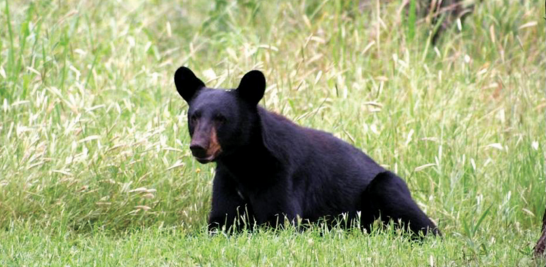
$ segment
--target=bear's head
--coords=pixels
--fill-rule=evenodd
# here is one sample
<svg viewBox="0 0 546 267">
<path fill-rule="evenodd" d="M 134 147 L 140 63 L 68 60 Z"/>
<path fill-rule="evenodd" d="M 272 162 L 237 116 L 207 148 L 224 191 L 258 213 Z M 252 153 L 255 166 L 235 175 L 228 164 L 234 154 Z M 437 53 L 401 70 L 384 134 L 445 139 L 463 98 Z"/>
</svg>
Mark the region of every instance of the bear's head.
<svg viewBox="0 0 546 267">
<path fill-rule="evenodd" d="M 255 70 L 249 72 L 244 75 L 237 89 L 231 90 L 220 90 L 208 88 L 191 70 L 185 67 L 181 67 L 175 72 L 174 81 L 178 92 L 189 105 L 188 114 L 188 126 L 191 139 L 190 148 L 194 157 L 201 163 L 206 163 L 214 161 L 223 156 L 231 154 L 244 145 L 249 144 L 258 124 L 258 103 L 264 95 L 266 85 L 266 81 L 262 72 Z"/>
</svg>

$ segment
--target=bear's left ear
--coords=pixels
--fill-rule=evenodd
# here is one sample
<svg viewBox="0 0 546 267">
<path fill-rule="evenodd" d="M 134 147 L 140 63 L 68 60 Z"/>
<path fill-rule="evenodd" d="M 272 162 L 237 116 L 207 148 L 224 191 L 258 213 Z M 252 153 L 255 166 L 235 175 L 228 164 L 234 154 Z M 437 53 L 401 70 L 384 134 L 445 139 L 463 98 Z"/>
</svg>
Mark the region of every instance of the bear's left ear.
<svg viewBox="0 0 546 267">
<path fill-rule="evenodd" d="M 236 91 L 240 97 L 252 105 L 257 105 L 262 98 L 264 94 L 266 87 L 266 80 L 262 72 L 256 70 L 252 70 L 244 75 Z"/>
<path fill-rule="evenodd" d="M 174 80 L 178 93 L 182 96 L 185 101 L 189 103 L 199 90 L 206 86 L 200 79 L 196 77 L 194 73 L 188 68 L 182 66 L 176 71 L 174 76 Z"/>
</svg>

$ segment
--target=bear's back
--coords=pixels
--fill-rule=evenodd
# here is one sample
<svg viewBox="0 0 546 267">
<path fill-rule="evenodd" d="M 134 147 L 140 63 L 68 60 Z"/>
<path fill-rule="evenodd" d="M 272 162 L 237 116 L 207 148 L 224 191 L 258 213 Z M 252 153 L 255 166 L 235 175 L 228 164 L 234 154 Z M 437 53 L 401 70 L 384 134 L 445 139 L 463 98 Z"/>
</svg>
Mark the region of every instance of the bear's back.
<svg viewBox="0 0 546 267">
<path fill-rule="evenodd" d="M 355 207 L 359 203 L 364 191 L 376 175 L 385 170 L 359 149 L 327 132 L 300 126 L 282 116 L 263 110 L 261 112 L 265 131 L 270 131 L 269 136 L 275 139 L 271 148 L 275 150 L 274 154 L 282 155 L 284 163 L 290 176 L 291 182 L 303 206 L 305 217 L 312 218 L 316 215 L 323 214 L 337 214 L 347 211 L 345 207 Z"/>
</svg>

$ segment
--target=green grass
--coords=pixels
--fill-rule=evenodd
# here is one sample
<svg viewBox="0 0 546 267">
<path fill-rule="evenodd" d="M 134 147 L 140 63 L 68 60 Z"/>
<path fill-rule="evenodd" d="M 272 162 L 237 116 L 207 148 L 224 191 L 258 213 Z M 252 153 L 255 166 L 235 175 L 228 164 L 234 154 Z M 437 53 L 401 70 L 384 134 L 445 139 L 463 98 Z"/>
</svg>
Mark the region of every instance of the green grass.
<svg viewBox="0 0 546 267">
<path fill-rule="evenodd" d="M 76 235 L 65 232 L 46 233 L 42 231 L 38 232 L 28 226 L 12 231 L 7 231 L 0 234 L 2 239 L 0 264 L 5 266 L 35 263 L 52 266 L 89 266 L 93 265 L 110 266 L 158 266 L 163 265 L 186 266 L 206 265 L 217 266 L 282 266 L 293 265 L 324 266 L 481 266 L 541 266 L 545 261 L 536 261 L 530 256 L 531 246 L 512 243 L 516 240 L 534 238 L 534 234 L 520 234 L 510 233 L 498 236 L 487 236 L 488 240 L 475 244 L 463 238 L 449 237 L 442 239 L 429 238 L 421 244 L 411 243 L 408 239 L 391 231 L 366 235 L 358 231 L 345 231 L 337 230 L 325 233 L 317 230 L 301 233 L 290 229 L 277 232 L 260 231 L 232 236 L 219 235 L 210 237 L 202 231 L 193 235 L 183 233 L 175 229 L 149 228 L 138 232 L 122 233 L 112 236 L 102 231 Z"/>
<path fill-rule="evenodd" d="M 460 28 L 456 25 L 434 47 L 428 42 L 433 27 L 426 18 L 406 18 L 399 1 L 301 1 L 80 1 L 0 1 L 0 6 L 0 229 L 0 265 L 209 265 L 386 265 L 477 265 L 508 266 L 545 264 L 532 258 L 532 247 L 538 237 L 545 199 L 544 160 L 546 99 L 543 91 L 545 76 L 543 4 L 538 1 L 483 1 Z M 444 232 L 445 239 L 430 239 L 422 244 L 412 243 L 395 231 L 384 230 L 367 235 L 351 231 L 321 233 L 319 226 L 301 234 L 289 229 L 274 233 L 265 231 L 231 237 L 206 235 L 204 230 L 210 203 L 213 165 L 199 165 L 189 154 L 185 104 L 175 91 L 172 76 L 178 66 L 187 65 L 211 87 L 234 88 L 244 72 L 256 68 L 264 70 L 269 84 L 262 105 L 306 126 L 326 130 L 364 150 L 378 162 L 396 172 L 406 180 L 417 202 Z"/>
</svg>

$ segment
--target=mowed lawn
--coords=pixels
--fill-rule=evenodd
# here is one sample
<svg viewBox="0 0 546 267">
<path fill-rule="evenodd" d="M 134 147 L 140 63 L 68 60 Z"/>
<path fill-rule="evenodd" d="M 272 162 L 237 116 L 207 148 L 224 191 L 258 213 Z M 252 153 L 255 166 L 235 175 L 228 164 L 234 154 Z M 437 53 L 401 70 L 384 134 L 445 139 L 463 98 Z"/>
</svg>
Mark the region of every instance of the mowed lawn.
<svg viewBox="0 0 546 267">
<path fill-rule="evenodd" d="M 0 9 L 0 266 L 155 266 L 159 265 L 262 266 L 303 266 L 308 265 L 343 266 L 544 266 L 544 260 L 533 259 L 532 249 L 539 236 L 545 204 L 545 58 L 544 6 L 542 1 L 490 0 L 477 4 L 473 13 L 462 23 L 455 23 L 432 45 L 430 17 L 414 16 L 396 0 L 217 1 L 53 1 L 1 0 Z M 189 151 L 185 102 L 177 95 L 173 82 L 174 71 L 181 65 L 188 66 L 211 87 L 235 88 L 243 74 L 252 69 L 261 69 L 269 80 L 262 105 L 305 126 L 326 130 L 363 150 L 375 160 L 404 178 L 418 204 L 438 225 L 445 236 L 414 242 L 390 226 L 367 233 L 354 229 L 326 229 L 320 224 L 302 232 L 289 227 L 275 231 L 263 229 L 236 235 L 209 235 L 205 232 L 215 166 L 196 163 Z"/>
</svg>

